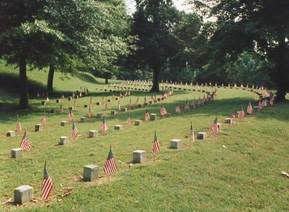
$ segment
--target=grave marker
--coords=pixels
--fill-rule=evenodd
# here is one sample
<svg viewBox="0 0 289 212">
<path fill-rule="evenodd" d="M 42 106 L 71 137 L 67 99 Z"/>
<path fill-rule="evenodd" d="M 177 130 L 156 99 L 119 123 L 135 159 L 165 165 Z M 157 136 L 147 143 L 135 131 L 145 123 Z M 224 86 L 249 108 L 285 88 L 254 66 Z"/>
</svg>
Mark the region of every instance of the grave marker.
<svg viewBox="0 0 289 212">
<path fill-rule="evenodd" d="M 32 200 L 33 196 L 33 188 L 31 186 L 27 185 L 23 185 L 18 187 L 14 190 L 14 203 L 19 204 L 23 204 Z"/>
</svg>

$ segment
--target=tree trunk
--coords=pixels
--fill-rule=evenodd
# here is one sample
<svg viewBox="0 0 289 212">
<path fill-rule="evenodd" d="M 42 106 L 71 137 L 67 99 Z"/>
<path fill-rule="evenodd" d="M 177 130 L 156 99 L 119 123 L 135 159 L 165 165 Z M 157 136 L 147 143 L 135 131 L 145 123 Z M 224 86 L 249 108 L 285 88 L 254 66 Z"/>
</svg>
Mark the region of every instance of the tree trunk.
<svg viewBox="0 0 289 212">
<path fill-rule="evenodd" d="M 158 67 L 154 68 L 153 73 L 153 84 L 151 90 L 151 92 L 158 92 L 160 91 L 159 87 L 159 83 L 160 69 L 161 68 Z"/>
<path fill-rule="evenodd" d="M 19 60 L 19 81 L 20 89 L 19 94 L 20 92 L 20 98 L 19 105 L 20 109 L 24 109 L 28 108 L 28 89 L 27 82 L 26 65 L 26 60 L 24 56 L 21 56 Z"/>
<path fill-rule="evenodd" d="M 53 93 L 53 81 L 54 77 L 55 69 L 54 65 L 50 65 L 49 70 L 47 84 L 47 90 L 48 96 L 51 96 Z"/>
<path fill-rule="evenodd" d="M 284 102 L 286 94 L 289 88 L 289 72 L 287 72 L 288 66 L 287 62 L 289 58 L 288 55 L 288 51 L 286 48 L 286 44 L 285 37 L 282 37 L 279 41 L 279 46 L 277 47 L 275 57 L 276 73 L 273 74 L 273 78 L 276 83 L 277 87 L 277 94 L 276 101 L 279 102 Z"/>
</svg>

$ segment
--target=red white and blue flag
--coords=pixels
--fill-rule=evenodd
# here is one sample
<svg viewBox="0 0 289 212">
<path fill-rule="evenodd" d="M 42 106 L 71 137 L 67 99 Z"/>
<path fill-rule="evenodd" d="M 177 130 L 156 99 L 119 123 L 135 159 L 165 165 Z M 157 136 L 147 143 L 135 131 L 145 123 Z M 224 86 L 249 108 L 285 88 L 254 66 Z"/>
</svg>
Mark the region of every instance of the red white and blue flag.
<svg viewBox="0 0 289 212">
<path fill-rule="evenodd" d="M 155 155 L 159 153 L 160 153 L 160 143 L 157 137 L 157 133 L 155 132 L 154 138 L 152 146 L 152 153 Z"/>
<path fill-rule="evenodd" d="M 20 148 L 24 150 L 25 151 L 30 151 L 32 147 L 32 146 L 27 136 L 27 134 L 26 129 L 25 131 L 20 144 Z"/>
<path fill-rule="evenodd" d="M 104 172 L 106 176 L 110 176 L 116 173 L 117 171 L 117 165 L 112 152 L 111 145 L 110 148 L 107 159 L 105 162 L 104 167 Z"/>
<path fill-rule="evenodd" d="M 46 161 L 45 161 L 43 177 L 41 192 L 41 198 L 46 201 L 48 198 L 53 188 L 53 181 L 51 177 L 49 176 L 46 165 Z"/>
</svg>

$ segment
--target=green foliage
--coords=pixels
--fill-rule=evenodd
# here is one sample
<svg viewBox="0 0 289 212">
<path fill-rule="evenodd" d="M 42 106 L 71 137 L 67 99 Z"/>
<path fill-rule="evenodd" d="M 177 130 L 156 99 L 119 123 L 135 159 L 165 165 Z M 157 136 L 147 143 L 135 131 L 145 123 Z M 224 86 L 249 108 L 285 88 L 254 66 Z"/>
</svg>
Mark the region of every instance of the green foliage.
<svg viewBox="0 0 289 212">
<path fill-rule="evenodd" d="M 225 66 L 228 79 L 231 82 L 242 84 L 248 84 L 268 86 L 272 86 L 272 83 L 270 77 L 270 65 L 264 58 L 259 56 L 255 53 L 251 52 L 243 52 L 238 58 L 237 60 L 231 63 L 229 63 Z"/>
</svg>

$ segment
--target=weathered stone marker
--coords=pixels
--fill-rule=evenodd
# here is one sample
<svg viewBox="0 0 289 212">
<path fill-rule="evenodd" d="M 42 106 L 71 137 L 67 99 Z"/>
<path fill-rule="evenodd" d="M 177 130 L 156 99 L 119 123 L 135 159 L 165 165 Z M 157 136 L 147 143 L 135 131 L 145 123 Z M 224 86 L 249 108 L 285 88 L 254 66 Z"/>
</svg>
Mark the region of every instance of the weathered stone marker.
<svg viewBox="0 0 289 212">
<path fill-rule="evenodd" d="M 114 128 L 114 130 L 121 130 L 122 129 L 122 125 L 115 125 Z"/>
<path fill-rule="evenodd" d="M 133 163 L 143 163 L 146 159 L 146 151 L 142 150 L 136 150 L 134 151 L 133 152 Z"/>
<path fill-rule="evenodd" d="M 140 126 L 142 124 L 142 120 L 135 120 L 134 123 L 135 126 Z"/>
<path fill-rule="evenodd" d="M 33 188 L 31 186 L 27 185 L 23 185 L 18 187 L 14 190 L 14 203 L 19 204 L 21 204 L 31 201 L 33 197 Z"/>
<path fill-rule="evenodd" d="M 80 120 L 81 122 L 85 122 L 86 121 L 86 117 L 82 116 L 84 117 L 81 117 Z"/>
<path fill-rule="evenodd" d="M 60 125 L 64 127 L 67 123 L 67 121 L 61 121 Z"/>
<path fill-rule="evenodd" d="M 97 136 L 97 130 L 90 130 L 89 133 L 89 138 L 93 138 Z"/>
<path fill-rule="evenodd" d="M 181 139 L 171 139 L 170 144 L 170 148 L 173 149 L 180 149 L 182 145 L 182 143 Z"/>
<path fill-rule="evenodd" d="M 231 118 L 226 118 L 225 121 L 226 124 L 233 124 L 233 119 Z"/>
<path fill-rule="evenodd" d="M 151 121 L 155 121 L 157 118 L 157 114 L 153 113 L 150 114 L 150 119 Z"/>
<path fill-rule="evenodd" d="M 127 112 L 128 110 L 128 108 L 124 107 L 126 108 L 121 108 L 122 113 L 123 112 Z"/>
<path fill-rule="evenodd" d="M 96 165 L 86 165 L 85 167 L 84 165 L 83 172 L 83 180 L 87 182 L 93 181 L 94 180 L 98 178 L 99 167 Z"/>
<path fill-rule="evenodd" d="M 197 139 L 201 140 L 205 140 L 206 138 L 206 132 L 198 132 L 197 135 Z"/>
<path fill-rule="evenodd" d="M 22 157 L 22 149 L 20 148 L 15 148 L 11 150 L 11 158 L 17 158 L 15 159 Z"/>
<path fill-rule="evenodd" d="M 113 116 L 117 114 L 118 113 L 114 110 L 112 110 L 111 112 L 111 116 L 112 114 Z"/>
<path fill-rule="evenodd" d="M 60 145 L 64 145 L 68 143 L 68 139 L 67 136 L 61 136 L 58 144 Z"/>
<path fill-rule="evenodd" d="M 8 131 L 6 135 L 8 137 L 15 137 L 16 133 L 15 135 L 15 131 Z"/>
<path fill-rule="evenodd" d="M 35 127 L 35 132 L 39 132 L 42 131 L 42 125 L 40 124 L 36 124 Z"/>
</svg>

